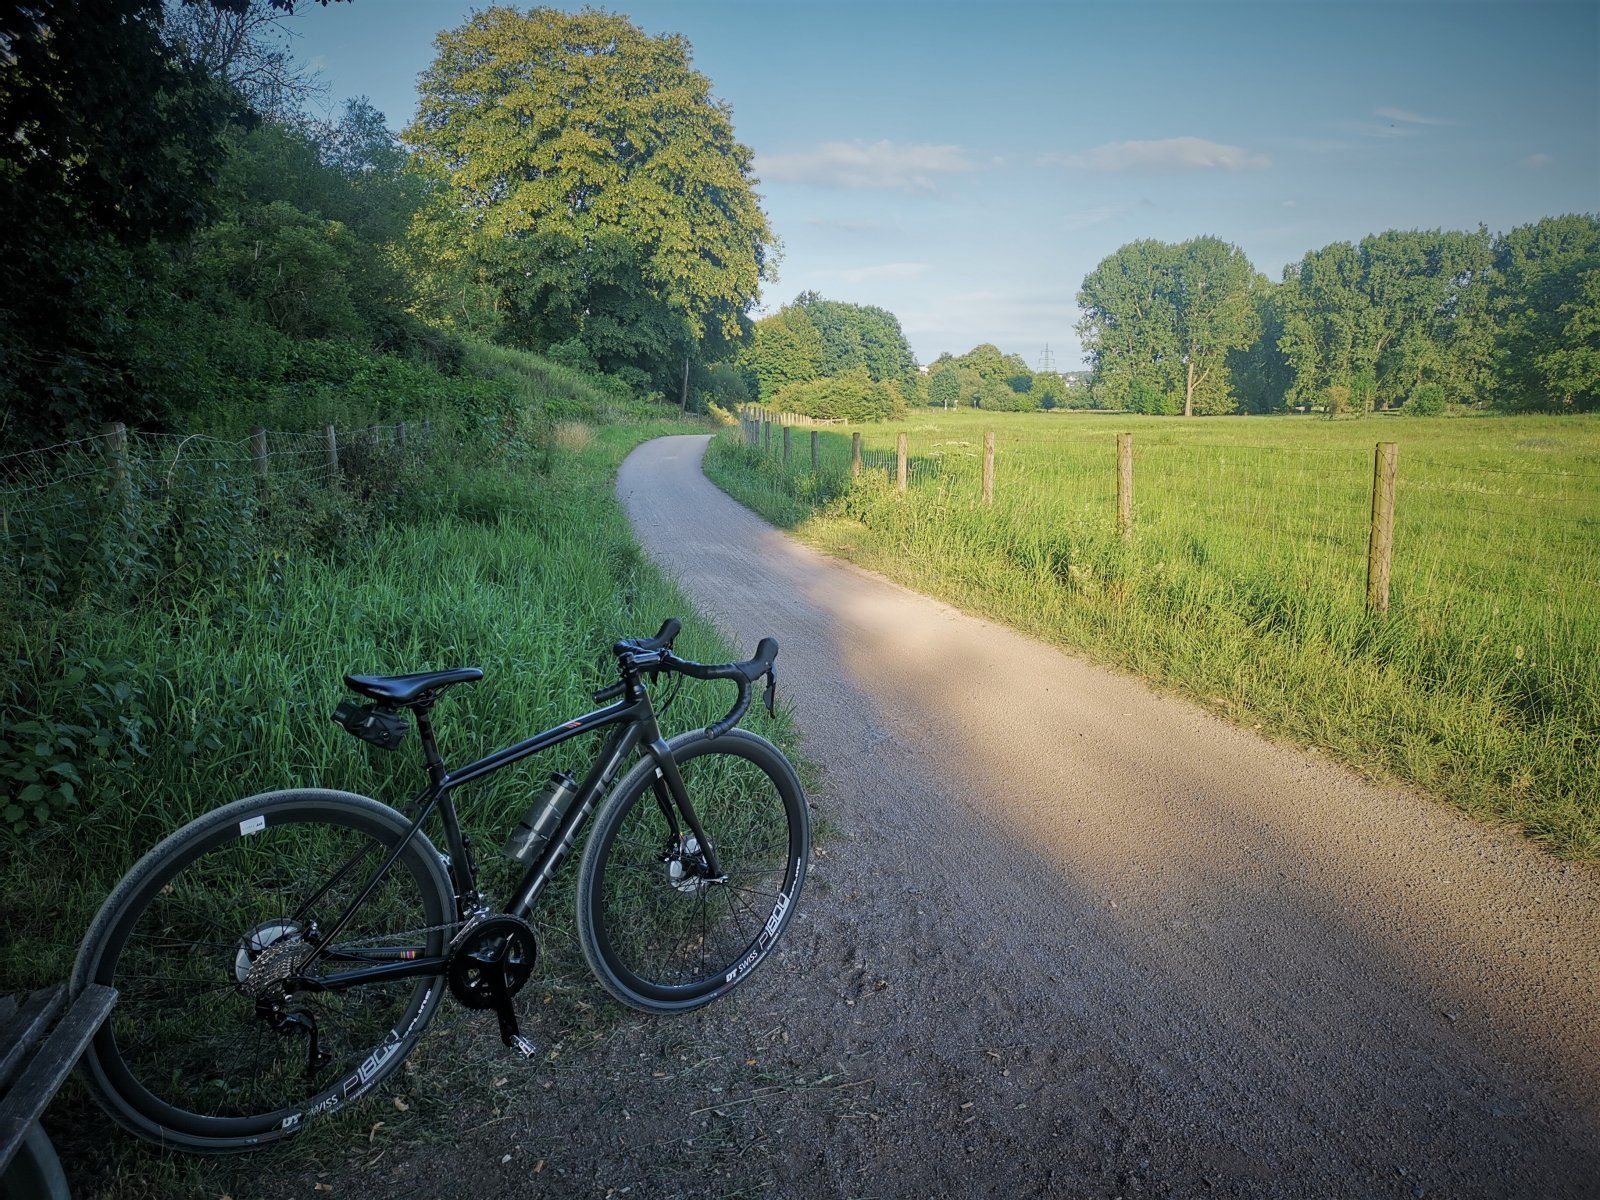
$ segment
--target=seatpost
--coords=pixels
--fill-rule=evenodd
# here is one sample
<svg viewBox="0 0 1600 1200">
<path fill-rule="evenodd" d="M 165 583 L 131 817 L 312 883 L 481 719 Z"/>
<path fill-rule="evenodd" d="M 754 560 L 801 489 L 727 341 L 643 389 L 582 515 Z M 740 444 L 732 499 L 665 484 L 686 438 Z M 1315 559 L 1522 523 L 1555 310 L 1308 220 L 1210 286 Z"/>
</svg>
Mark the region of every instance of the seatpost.
<svg viewBox="0 0 1600 1200">
<path fill-rule="evenodd" d="M 414 713 L 423 750 L 425 763 L 432 783 L 437 788 L 442 782 L 445 775 L 445 766 L 438 749 L 431 721 L 431 700 L 414 706 Z"/>
</svg>

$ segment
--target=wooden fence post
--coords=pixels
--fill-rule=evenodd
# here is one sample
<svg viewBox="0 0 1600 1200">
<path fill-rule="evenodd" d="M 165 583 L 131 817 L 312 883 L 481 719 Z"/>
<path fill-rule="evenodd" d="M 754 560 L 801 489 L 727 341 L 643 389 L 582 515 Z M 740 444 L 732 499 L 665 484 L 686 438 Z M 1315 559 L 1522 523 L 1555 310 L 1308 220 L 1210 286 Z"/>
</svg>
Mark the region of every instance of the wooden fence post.
<svg viewBox="0 0 1600 1200">
<path fill-rule="evenodd" d="M 819 435 L 816 429 L 810 430 L 810 445 L 811 467 L 813 475 L 817 474 L 819 469 Z"/>
<path fill-rule="evenodd" d="M 906 491 L 908 486 L 908 443 L 907 434 L 903 432 L 898 435 L 897 442 L 897 489 L 902 493 Z"/>
<path fill-rule="evenodd" d="M 396 425 L 395 434 L 396 446 L 403 455 L 407 447 L 407 428 L 406 423 L 402 421 Z"/>
<path fill-rule="evenodd" d="M 331 424 L 326 424 L 325 430 L 326 466 L 330 480 L 336 480 L 339 473 L 338 442 L 335 427 Z"/>
<path fill-rule="evenodd" d="M 431 420 L 425 418 L 422 423 L 421 428 L 421 437 L 423 448 L 425 452 L 431 449 L 432 437 L 433 433 L 432 429 Z"/>
<path fill-rule="evenodd" d="M 1130 432 L 1117 435 L 1118 462 L 1117 515 L 1119 533 L 1124 541 L 1131 540 L 1133 521 L 1133 436 Z"/>
<path fill-rule="evenodd" d="M 764 453 L 770 454 L 771 450 L 772 434 L 772 420 L 769 418 L 762 421 L 764 433 L 764 443 L 763 447 Z"/>
<path fill-rule="evenodd" d="M 252 430 L 250 438 L 254 473 L 259 491 L 265 493 L 268 482 L 268 444 L 266 431 L 259 427 Z"/>
<path fill-rule="evenodd" d="M 789 464 L 791 453 L 791 427 L 785 423 L 782 429 L 782 461 L 785 467 Z"/>
<path fill-rule="evenodd" d="M 1387 613 L 1389 602 L 1397 473 L 1398 445 L 1391 442 L 1379 442 L 1375 447 L 1372 505 L 1367 578 L 1367 610 L 1371 615 Z"/>
<path fill-rule="evenodd" d="M 984 436 L 984 451 L 982 496 L 984 505 L 992 505 L 994 496 L 995 435 L 993 431 L 987 431 Z"/>
<path fill-rule="evenodd" d="M 861 443 L 862 436 L 860 430 L 852 433 L 852 451 L 851 468 L 852 476 L 859 476 L 862 470 Z"/>
<path fill-rule="evenodd" d="M 129 469 L 127 447 L 127 433 L 125 424 L 119 421 L 105 423 L 100 429 L 110 471 L 112 491 L 118 495 L 124 517 L 129 517 L 132 497 L 129 485 Z"/>
</svg>

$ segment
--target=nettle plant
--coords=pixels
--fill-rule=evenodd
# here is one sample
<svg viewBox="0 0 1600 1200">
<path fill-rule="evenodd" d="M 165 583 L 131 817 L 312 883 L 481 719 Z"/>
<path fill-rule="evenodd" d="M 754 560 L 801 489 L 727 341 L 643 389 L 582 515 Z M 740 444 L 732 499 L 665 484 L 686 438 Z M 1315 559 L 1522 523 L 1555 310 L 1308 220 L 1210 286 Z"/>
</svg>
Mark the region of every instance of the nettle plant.
<svg viewBox="0 0 1600 1200">
<path fill-rule="evenodd" d="M 86 659 L 62 673 L 39 681 L 35 702 L 27 708 L 0 709 L 0 782 L 5 787 L 0 819 L 14 830 L 59 818 L 80 807 L 86 774 L 96 779 L 97 788 L 118 787 L 149 754 L 148 743 L 155 724 L 144 703 L 133 662 Z M 18 662 L 19 675 L 29 667 Z"/>
</svg>

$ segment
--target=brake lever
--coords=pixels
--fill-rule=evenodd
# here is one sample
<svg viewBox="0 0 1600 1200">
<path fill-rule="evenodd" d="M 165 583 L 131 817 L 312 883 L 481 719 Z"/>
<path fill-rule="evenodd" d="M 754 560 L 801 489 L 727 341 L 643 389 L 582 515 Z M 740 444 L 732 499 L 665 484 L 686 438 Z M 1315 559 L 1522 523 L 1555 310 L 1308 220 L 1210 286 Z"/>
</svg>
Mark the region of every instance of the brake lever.
<svg viewBox="0 0 1600 1200">
<path fill-rule="evenodd" d="M 775 668 L 770 668 L 767 672 L 767 681 L 764 693 L 764 703 L 770 718 L 775 718 L 776 679 Z"/>
</svg>

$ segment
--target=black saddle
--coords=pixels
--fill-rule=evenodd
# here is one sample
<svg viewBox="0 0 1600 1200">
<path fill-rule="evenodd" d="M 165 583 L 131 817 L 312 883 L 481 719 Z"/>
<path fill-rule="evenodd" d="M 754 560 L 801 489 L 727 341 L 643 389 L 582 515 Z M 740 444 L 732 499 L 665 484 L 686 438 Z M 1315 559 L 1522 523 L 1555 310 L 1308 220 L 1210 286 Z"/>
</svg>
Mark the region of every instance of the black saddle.
<svg viewBox="0 0 1600 1200">
<path fill-rule="evenodd" d="M 407 706 L 428 699 L 445 688 L 459 683 L 476 682 L 483 678 L 483 670 L 473 667 L 463 667 L 442 671 L 414 673 L 394 676 L 346 675 L 344 679 L 346 686 L 356 692 L 387 705 Z"/>
</svg>

